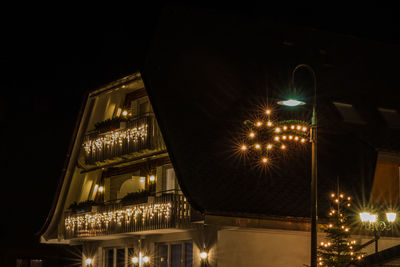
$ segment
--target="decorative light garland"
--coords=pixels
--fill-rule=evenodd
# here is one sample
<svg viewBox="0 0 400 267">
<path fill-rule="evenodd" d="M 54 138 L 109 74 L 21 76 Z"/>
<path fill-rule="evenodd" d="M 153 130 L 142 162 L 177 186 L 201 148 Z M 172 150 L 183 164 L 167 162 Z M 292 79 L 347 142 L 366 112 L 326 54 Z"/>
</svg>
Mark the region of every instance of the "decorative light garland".
<svg viewBox="0 0 400 267">
<path fill-rule="evenodd" d="M 163 221 L 167 224 L 170 220 L 172 204 L 170 203 L 163 203 L 159 204 L 152 204 L 132 206 L 111 211 L 97 212 L 90 212 L 82 214 L 76 214 L 65 217 L 65 229 L 68 234 L 83 236 L 88 232 L 107 232 L 107 231 L 115 228 L 115 226 L 120 227 L 125 227 L 130 225 L 141 226 L 151 225 L 154 220 Z"/>
<path fill-rule="evenodd" d="M 100 134 L 98 137 L 92 138 L 88 135 L 87 140 L 84 141 L 83 146 L 87 154 L 100 152 L 105 149 L 110 148 L 114 146 L 121 146 L 125 141 L 128 145 L 131 143 L 136 143 L 140 140 L 144 140 L 147 136 L 148 132 L 148 125 L 144 124 L 138 127 L 134 127 L 125 129 L 121 129 L 105 133 L 106 134 Z"/>
<path fill-rule="evenodd" d="M 246 137 L 246 143 L 241 145 L 240 149 L 244 152 L 249 151 L 257 152 L 261 155 L 260 159 L 263 164 L 268 163 L 270 155 L 276 151 L 285 151 L 290 146 L 297 144 L 305 144 L 309 139 L 309 123 L 301 120 L 289 120 L 274 122 L 271 119 L 272 110 L 268 109 L 265 112 L 266 116 L 262 119 L 257 121 L 248 123 L 250 130 Z"/>
</svg>

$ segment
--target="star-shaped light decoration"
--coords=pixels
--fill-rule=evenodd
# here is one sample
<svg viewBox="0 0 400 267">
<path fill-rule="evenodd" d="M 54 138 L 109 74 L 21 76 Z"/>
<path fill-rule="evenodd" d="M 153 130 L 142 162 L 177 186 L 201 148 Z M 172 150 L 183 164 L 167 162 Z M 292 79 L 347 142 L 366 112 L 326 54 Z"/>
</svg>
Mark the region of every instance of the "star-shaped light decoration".
<svg viewBox="0 0 400 267">
<path fill-rule="evenodd" d="M 244 143 L 242 143 L 240 148 L 242 152 L 248 153 L 251 152 L 255 153 L 258 160 L 264 165 L 270 162 L 271 155 L 284 152 L 292 147 L 305 144 L 309 141 L 310 125 L 308 122 L 299 120 L 286 120 L 274 122 L 271 118 L 272 113 L 271 109 L 266 109 L 262 119 L 254 121 L 246 121 L 246 124 L 249 129 Z"/>
</svg>

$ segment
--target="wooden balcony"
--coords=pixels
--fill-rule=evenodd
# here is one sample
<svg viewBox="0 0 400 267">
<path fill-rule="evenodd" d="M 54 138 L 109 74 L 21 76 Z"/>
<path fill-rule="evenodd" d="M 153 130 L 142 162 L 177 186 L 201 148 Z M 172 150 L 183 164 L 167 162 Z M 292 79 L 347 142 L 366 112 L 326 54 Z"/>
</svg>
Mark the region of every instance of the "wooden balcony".
<svg viewBox="0 0 400 267">
<path fill-rule="evenodd" d="M 96 207 L 89 212 L 77 213 L 65 212 L 64 235 L 65 239 L 103 236 L 107 235 L 163 229 L 172 229 L 170 228 L 182 229 L 189 228 L 192 222 L 193 212 L 198 219 L 198 213 L 193 211 L 186 199 L 182 194 L 166 194 L 156 197 L 149 197 L 147 203 L 124 206 L 118 203 Z"/>
<path fill-rule="evenodd" d="M 165 149 L 165 146 L 158 126 L 153 114 L 150 113 L 144 116 L 126 121 L 118 122 L 115 128 L 111 127 L 108 131 L 104 132 L 94 131 L 87 134 L 84 138 L 83 145 L 85 157 L 85 162 L 90 165 L 113 161 L 127 158 L 132 155 L 137 156 L 143 154 Z"/>
</svg>

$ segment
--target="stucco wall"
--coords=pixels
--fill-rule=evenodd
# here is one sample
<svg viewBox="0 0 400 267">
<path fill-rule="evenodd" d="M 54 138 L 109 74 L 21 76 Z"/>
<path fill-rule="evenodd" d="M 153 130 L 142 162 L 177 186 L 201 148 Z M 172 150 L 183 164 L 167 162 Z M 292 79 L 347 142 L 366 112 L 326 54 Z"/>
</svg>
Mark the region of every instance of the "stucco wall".
<svg viewBox="0 0 400 267">
<path fill-rule="evenodd" d="M 305 232 L 295 231 L 264 230 L 258 231 L 234 229 L 236 230 L 222 230 L 218 232 L 218 241 L 217 245 L 218 257 L 218 267 L 245 266 L 253 266 L 251 267 L 261 266 L 265 267 L 270 266 L 302 267 L 310 261 L 310 242 L 309 233 Z"/>
</svg>

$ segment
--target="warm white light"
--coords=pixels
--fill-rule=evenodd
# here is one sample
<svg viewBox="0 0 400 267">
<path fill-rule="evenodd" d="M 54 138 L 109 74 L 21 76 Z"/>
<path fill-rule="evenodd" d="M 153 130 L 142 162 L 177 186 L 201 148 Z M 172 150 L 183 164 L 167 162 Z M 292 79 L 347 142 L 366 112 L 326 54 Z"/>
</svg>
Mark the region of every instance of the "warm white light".
<svg viewBox="0 0 400 267">
<path fill-rule="evenodd" d="M 286 146 L 283 144 L 282 143 L 281 149 L 286 149 Z"/>
<path fill-rule="evenodd" d="M 302 137 L 301 142 L 304 143 L 305 141 L 304 137 L 303 139 Z"/>
<path fill-rule="evenodd" d="M 267 163 L 268 161 L 268 160 L 265 156 L 262 160 L 263 163 Z"/>
<path fill-rule="evenodd" d="M 104 187 L 102 186 L 101 185 L 98 189 L 99 192 L 103 192 L 104 191 Z"/>
<path fill-rule="evenodd" d="M 292 99 L 288 99 L 290 100 L 279 101 L 278 103 L 279 105 L 290 106 L 294 106 L 303 105 L 306 103 L 304 102 Z"/>
<path fill-rule="evenodd" d="M 278 133 L 282 130 L 280 128 L 276 128 L 275 131 L 276 132 Z"/>
<path fill-rule="evenodd" d="M 306 132 L 304 131 L 307 131 L 307 129 L 308 128 L 304 127 L 303 126 L 302 131 Z"/>
<path fill-rule="evenodd" d="M 396 213 L 392 212 L 387 212 L 386 215 L 388 222 L 392 222 L 391 223 L 395 221 L 396 219 Z"/>
<path fill-rule="evenodd" d="M 145 183 L 145 177 L 140 177 L 140 181 L 141 183 Z"/>
<path fill-rule="evenodd" d="M 291 140 L 293 139 L 293 136 L 289 135 L 288 139 L 289 137 L 289 140 Z"/>
<path fill-rule="evenodd" d="M 247 149 L 248 148 L 244 145 L 243 144 L 241 148 L 243 151 Z"/>
<path fill-rule="evenodd" d="M 88 265 L 92 263 L 92 259 L 88 258 L 85 260 L 86 265 L 87 264 Z"/>
<path fill-rule="evenodd" d="M 275 136 L 274 139 L 275 141 L 279 141 L 279 136 Z"/>
<path fill-rule="evenodd" d="M 98 187 L 97 183 L 94 188 L 94 192 L 97 192 Z"/>
<path fill-rule="evenodd" d="M 362 222 L 369 222 L 370 220 L 370 216 L 372 215 L 368 212 L 362 212 L 358 215 L 360 215 L 360 218 Z"/>
<path fill-rule="evenodd" d="M 127 116 L 128 113 L 125 109 L 122 113 L 123 116 Z"/>
<path fill-rule="evenodd" d="M 281 139 L 286 140 L 287 137 L 285 135 L 281 137 L 283 138 Z"/>
<path fill-rule="evenodd" d="M 155 181 L 155 176 L 153 175 L 152 174 L 149 178 L 150 181 L 153 182 Z"/>
<path fill-rule="evenodd" d="M 271 110 L 267 109 L 266 112 L 267 115 L 270 115 L 271 114 Z"/>
<path fill-rule="evenodd" d="M 268 150 L 272 149 L 272 144 L 268 144 L 267 147 Z"/>
<path fill-rule="evenodd" d="M 291 129 L 295 129 L 295 126 L 293 125 L 291 125 Z"/>
<path fill-rule="evenodd" d="M 301 129 L 301 126 L 299 125 L 297 125 L 296 129 L 299 130 Z"/>
<path fill-rule="evenodd" d="M 149 261 L 149 257 L 148 256 L 144 256 L 143 258 L 143 262 L 146 263 L 150 262 Z"/>
<path fill-rule="evenodd" d="M 261 147 L 259 144 L 255 144 L 255 148 L 258 149 L 262 148 Z"/>
<path fill-rule="evenodd" d="M 208 259 L 207 258 L 208 255 L 207 252 L 201 252 L 199 255 L 202 260 Z"/>
<path fill-rule="evenodd" d="M 373 223 L 377 221 L 377 215 L 373 214 L 371 214 L 369 220 L 370 223 Z"/>
<path fill-rule="evenodd" d="M 132 263 L 137 264 L 139 260 L 138 257 L 133 257 L 132 259 Z"/>
<path fill-rule="evenodd" d="M 256 124 L 256 126 L 260 127 L 262 124 L 262 122 L 258 121 Z"/>
<path fill-rule="evenodd" d="M 296 135 L 294 138 L 295 141 L 298 141 L 299 139 L 298 135 L 297 137 Z"/>
<path fill-rule="evenodd" d="M 267 126 L 272 126 L 272 122 L 270 121 L 268 121 L 267 124 Z"/>
<path fill-rule="evenodd" d="M 254 132 L 250 132 L 249 136 L 252 138 L 256 135 L 255 134 Z"/>
<path fill-rule="evenodd" d="M 283 130 L 287 130 L 287 126 L 285 126 L 284 125 Z"/>
</svg>

